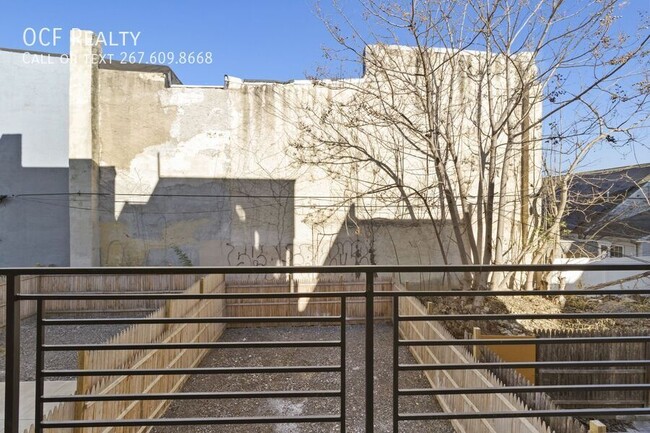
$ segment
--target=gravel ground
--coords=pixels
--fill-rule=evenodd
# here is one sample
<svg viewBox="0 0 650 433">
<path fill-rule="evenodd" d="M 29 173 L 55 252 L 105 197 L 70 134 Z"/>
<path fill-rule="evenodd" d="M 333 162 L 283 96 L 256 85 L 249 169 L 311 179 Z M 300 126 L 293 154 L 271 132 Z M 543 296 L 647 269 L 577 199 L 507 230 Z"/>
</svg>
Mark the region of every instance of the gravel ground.
<svg viewBox="0 0 650 433">
<path fill-rule="evenodd" d="M 286 399 L 222 400 L 177 401 L 170 406 L 164 417 L 210 417 L 336 415 L 339 411 L 339 398 L 295 398 Z M 281 390 L 330 390 L 339 388 L 339 375 L 332 373 L 300 373 L 302 374 L 204 375 L 193 375 L 184 386 L 182 392 Z M 338 348 L 288 348 L 284 349 L 220 349 L 211 351 L 201 363 L 202 367 L 234 366 L 333 365 L 339 362 Z M 364 327 L 360 325 L 347 326 L 347 432 L 362 432 L 364 428 L 365 401 L 364 368 Z M 392 327 L 386 324 L 377 324 L 375 330 L 375 433 L 392 431 L 391 415 L 392 377 L 391 369 L 392 349 L 390 343 L 392 339 Z M 339 329 L 335 327 L 273 327 L 228 329 L 220 341 L 319 340 L 334 340 L 339 338 Z M 240 433 L 258 432 L 291 433 L 339 432 L 338 424 L 299 424 L 177 427 L 173 426 L 154 429 L 155 433 L 217 432 Z M 48 326 L 45 338 L 47 344 L 102 343 L 128 325 L 98 325 Z M 35 380 L 35 316 L 21 322 L 21 380 Z M 400 432 L 454 433 L 453 429 L 447 421 L 430 422 L 400 422 Z M 46 369 L 68 369 L 77 367 L 77 352 L 51 352 L 46 355 Z M 432 398 L 401 398 L 401 410 L 411 412 L 435 412 L 441 410 Z M 422 375 L 414 373 L 401 373 L 399 386 L 408 388 L 429 387 L 428 381 Z M 400 351 L 400 362 L 415 362 L 406 349 Z M 117 313 L 93 314 L 88 316 L 78 314 L 73 317 L 120 317 Z M 0 381 L 5 380 L 5 358 L 0 356 Z M 0 354 L 4 356 L 5 334 L 0 331 Z M 124 317 L 140 317 L 146 314 L 129 312 L 120 315 Z"/>
<path fill-rule="evenodd" d="M 68 326 L 50 326 L 46 327 L 45 344 L 85 344 L 102 343 L 130 325 L 103 325 L 99 326 L 81 325 L 72 325 Z M 21 381 L 35 381 L 36 339 L 36 316 L 21 320 Z M 69 369 L 77 367 L 77 352 L 46 352 L 45 365 L 46 369 Z M 146 316 L 147 312 L 130 312 L 120 313 L 112 312 L 110 313 L 98 313 L 67 315 L 57 315 L 56 318 L 75 318 L 140 317 Z M 0 381 L 5 381 L 5 340 L 6 336 L 4 330 L 0 334 Z M 66 380 L 72 378 L 54 378 L 58 380 Z"/>
<path fill-rule="evenodd" d="M 339 398 L 294 398 L 289 399 L 208 400 L 191 401 L 175 401 L 168 409 L 164 417 L 214 417 L 336 415 L 339 411 Z M 285 374 L 214 375 L 196 375 L 191 377 L 183 388 L 182 392 L 296 390 L 316 390 L 337 389 L 339 385 L 339 374 L 321 373 Z M 217 349 L 210 352 L 201 363 L 201 367 L 307 365 L 325 364 L 330 365 L 338 363 L 338 348 L 298 349 L 288 348 L 284 349 Z M 347 328 L 347 432 L 364 432 L 364 326 L 354 325 Z M 386 324 L 377 324 L 375 330 L 375 433 L 392 432 L 392 375 L 391 370 L 392 350 L 391 346 L 392 328 Z M 220 341 L 315 340 L 329 340 L 338 338 L 339 329 L 335 327 L 288 327 L 276 328 L 228 329 Z M 311 424 L 245 425 L 227 426 L 167 426 L 154 429 L 155 433 L 215 432 L 241 433 L 257 432 L 292 433 L 339 432 L 339 424 L 330 423 L 321 425 Z M 447 421 L 400 422 L 400 432 L 454 433 L 453 429 Z M 401 398 L 401 410 L 409 412 L 437 412 L 441 410 L 431 397 Z M 416 373 L 402 373 L 400 377 L 400 387 L 430 387 L 424 376 Z M 400 355 L 400 362 L 415 362 L 405 349 Z"/>
</svg>

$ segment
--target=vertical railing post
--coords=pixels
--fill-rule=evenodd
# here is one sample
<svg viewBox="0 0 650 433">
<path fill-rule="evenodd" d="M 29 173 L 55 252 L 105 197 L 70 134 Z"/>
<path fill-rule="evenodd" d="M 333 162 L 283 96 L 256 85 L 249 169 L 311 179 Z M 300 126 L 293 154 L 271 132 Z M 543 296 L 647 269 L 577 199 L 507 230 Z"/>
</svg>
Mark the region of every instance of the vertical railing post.
<svg viewBox="0 0 650 433">
<path fill-rule="evenodd" d="M 399 421 L 398 422 L 399 408 L 399 341 L 400 337 L 399 332 L 399 303 L 400 297 L 395 295 L 392 299 L 392 311 L 393 339 L 393 347 L 392 362 L 393 366 L 392 373 L 392 380 L 393 398 L 392 402 L 393 422 L 393 433 L 398 433 Z"/>
<path fill-rule="evenodd" d="M 346 357 L 346 329 L 347 307 L 347 297 L 342 295 L 341 300 L 340 325 L 341 357 L 340 361 L 341 367 L 341 387 L 340 385 L 341 394 L 340 405 L 341 425 L 340 429 L 341 433 L 345 433 L 346 429 L 346 394 L 347 390 L 346 383 L 346 370 L 347 366 Z"/>
<path fill-rule="evenodd" d="M 365 337 L 365 348 L 366 352 L 365 369 L 365 374 L 366 388 L 365 392 L 366 408 L 366 433 L 372 433 L 374 429 L 374 272 L 366 272 L 366 289 L 365 293 L 366 297 Z"/>
<path fill-rule="evenodd" d="M 6 340 L 5 355 L 6 359 L 5 410 L 4 431 L 7 433 L 19 433 L 20 365 L 20 321 L 21 317 L 19 296 L 20 290 L 20 275 L 8 274 L 6 277 Z"/>
<path fill-rule="evenodd" d="M 37 302 L 36 314 L 37 318 L 36 329 L 36 354 L 35 377 L 35 408 L 34 417 L 35 433 L 42 433 L 43 431 L 42 425 L 44 413 L 43 399 L 44 393 L 44 379 L 42 373 L 44 369 L 44 357 L 43 348 L 44 342 L 43 303 L 43 299 L 38 299 Z"/>
</svg>

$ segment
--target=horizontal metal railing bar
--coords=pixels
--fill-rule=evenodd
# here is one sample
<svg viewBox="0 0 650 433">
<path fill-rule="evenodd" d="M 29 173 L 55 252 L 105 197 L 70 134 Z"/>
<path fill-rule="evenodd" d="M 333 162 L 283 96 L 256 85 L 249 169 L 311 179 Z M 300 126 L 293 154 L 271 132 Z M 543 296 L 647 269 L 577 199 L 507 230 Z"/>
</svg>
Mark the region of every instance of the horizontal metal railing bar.
<svg viewBox="0 0 650 433">
<path fill-rule="evenodd" d="M 141 300 L 151 299 L 160 300 L 168 299 L 172 300 L 209 299 L 266 299 L 303 298 L 362 297 L 366 296 L 366 291 L 350 291 L 344 292 L 338 291 L 336 292 L 300 292 L 282 293 L 274 292 L 242 293 L 219 293 L 187 294 L 175 292 L 170 292 L 166 294 L 130 293 L 125 294 L 115 293 L 96 293 L 89 292 L 73 294 L 67 293 L 18 294 L 17 298 L 21 300 Z M 528 291 L 507 290 L 495 291 L 424 291 L 420 290 L 406 291 L 377 291 L 373 293 L 373 297 L 406 297 L 410 296 L 431 297 L 464 297 L 507 296 L 513 297 L 520 296 L 591 296 L 614 295 L 650 295 L 650 288 L 646 289 L 619 289 L 581 290 L 562 290 Z"/>
<path fill-rule="evenodd" d="M 503 314 L 447 314 L 425 315 L 411 315 L 399 316 L 398 321 L 451 321 L 474 320 L 507 320 L 530 319 L 593 319 L 612 318 L 637 319 L 650 318 L 650 312 L 612 312 L 610 313 L 540 313 L 521 314 L 517 313 Z"/>
<path fill-rule="evenodd" d="M 479 363 L 457 364 L 399 364 L 398 369 L 402 371 L 437 370 L 465 370 L 495 368 L 536 368 L 540 367 L 547 368 L 560 368 L 569 366 L 574 367 L 606 367 L 627 366 L 631 367 L 644 366 L 650 366 L 650 360 L 609 360 L 605 361 L 560 361 L 538 362 L 493 362 Z"/>
<path fill-rule="evenodd" d="M 136 275 L 159 274 L 163 275 L 180 274 L 276 274 L 299 273 L 380 273 L 408 272 L 427 273 L 452 273 L 475 272 L 514 271 L 524 272 L 529 271 L 570 271 L 574 270 L 593 271 L 619 270 L 634 271 L 650 270 L 648 264 L 551 264 L 481 265 L 366 265 L 332 266 L 207 266 L 185 267 L 181 266 L 133 267 L 74 267 L 66 268 L 34 267 L 0 268 L 0 275 L 95 275 L 99 274 L 110 275 L 122 274 L 127 275 Z"/>
<path fill-rule="evenodd" d="M 401 413 L 397 416 L 400 421 L 433 420 L 474 419 L 518 418 L 557 417 L 581 417 L 592 416 L 602 418 L 608 418 L 617 416 L 646 415 L 650 415 L 650 408 L 592 408 L 588 409 L 569 409 L 547 410 L 533 410 L 523 411 L 501 412 L 451 413 L 413 413 L 407 414 Z"/>
<path fill-rule="evenodd" d="M 353 297 L 364 297 L 367 293 L 363 291 L 352 291 L 344 292 L 339 291 L 335 292 L 307 292 L 303 293 L 297 292 L 286 293 L 270 292 L 248 293 L 218 293 L 188 294 L 173 292 L 161 295 L 159 294 L 151 295 L 146 293 L 134 294 L 106 293 L 94 293 L 90 292 L 78 294 L 65 293 L 27 294 L 18 294 L 17 297 L 21 300 L 42 300 L 46 301 L 59 300 L 145 300 L 149 299 L 162 300 L 231 299 L 273 299 L 296 298 L 330 298 Z"/>
<path fill-rule="evenodd" d="M 616 336 L 612 337 L 593 337 L 539 338 L 516 338 L 508 339 L 504 338 L 486 339 L 467 339 L 445 340 L 399 340 L 397 344 L 401 346 L 459 346 L 482 345 L 506 345 L 557 344 L 575 344 L 606 343 L 621 343 L 644 342 L 650 342 L 650 336 Z"/>
<path fill-rule="evenodd" d="M 398 393 L 401 396 L 418 396 L 441 395 L 483 394 L 531 393 L 546 392 L 568 392 L 599 391 L 605 392 L 610 391 L 637 390 L 650 390 L 650 384 L 592 384 L 578 385 L 572 384 L 571 386 L 563 385 L 533 386 L 511 386 L 480 388 L 422 388 L 400 389 Z"/>
<path fill-rule="evenodd" d="M 417 273 L 516 272 L 543 271 L 649 271 L 650 266 L 646 263 L 617 265 L 605 264 L 545 265 L 462 265 L 458 266 L 436 265 L 347 266 L 201 267 L 93 268 L 0 268 L 0 274 L 12 279 L 21 275 L 158 275 L 249 274 L 299 274 L 304 273 L 327 274 L 364 274 L 369 286 L 353 292 L 184 294 L 179 292 L 163 293 L 89 293 L 12 294 L 13 299 L 47 301 L 58 300 L 213 299 L 275 299 L 318 298 L 339 299 L 344 303 L 347 298 L 366 298 L 366 311 L 372 311 L 373 298 L 391 298 L 395 303 L 402 296 L 449 297 L 505 296 L 535 296 L 650 295 L 650 288 L 625 290 L 609 289 L 599 290 L 505 291 L 404 291 L 398 290 L 373 292 L 373 276 L 378 273 L 412 272 Z M 317 422 L 340 422 L 344 431 L 345 413 L 343 403 L 340 416 L 244 417 L 123 420 L 100 420 L 44 422 L 42 428 L 71 428 L 125 426 L 247 424 Z M 344 375 L 346 366 L 342 355 L 340 365 L 332 366 L 280 367 L 244 367 L 120 370 L 45 370 L 40 366 L 37 377 L 97 375 L 103 376 L 206 374 L 338 372 Z M 38 345 L 41 349 L 53 351 L 78 350 L 123 350 L 215 348 L 345 347 L 345 337 L 341 341 L 257 342 L 116 344 L 112 345 Z M 650 407 L 617 409 L 578 409 L 570 410 L 473 413 L 427 413 L 397 414 L 395 419 L 400 421 L 413 419 L 521 418 L 545 416 L 608 416 L 650 414 Z M 458 346 L 508 344 L 542 344 L 650 342 L 650 336 L 630 336 L 626 337 L 604 337 L 473 340 L 439 341 L 403 340 L 394 342 L 398 346 Z M 596 367 L 650 365 L 650 361 L 642 360 L 520 363 L 499 363 L 493 367 L 502 368 L 567 366 Z M 628 313 L 560 314 L 556 317 L 551 314 L 529 315 L 529 319 L 550 318 L 643 318 L 650 317 L 650 313 L 632 312 Z M 524 318 L 516 315 L 475 315 L 475 319 L 468 319 L 468 315 L 450 315 L 439 320 L 484 320 Z M 490 363 L 431 365 L 432 369 L 489 369 Z M 230 393 L 213 393 L 215 397 L 235 394 L 240 398 L 259 398 L 264 393 L 238 392 Z M 344 402 L 345 384 L 344 380 L 339 391 L 323 391 L 340 397 Z M 140 323 L 188 323 L 181 318 L 164 318 L 170 321 Z M 427 366 L 404 364 L 397 366 L 397 371 L 414 367 L 420 370 Z M 302 391 L 266 391 L 268 397 L 272 393 L 293 393 Z M 646 385 L 620 384 L 628 389 L 649 389 L 632 387 Z M 122 323 L 134 323 L 126 319 L 114 318 Z M 341 317 L 331 317 L 331 321 L 346 320 Z M 372 397 L 372 381 L 370 378 L 370 392 L 367 396 Z M 145 396 L 158 399 L 163 394 Z M 366 407 L 367 413 L 372 414 L 372 407 Z M 430 318 L 419 318 L 414 320 L 435 320 Z M 58 322 L 52 321 L 47 325 L 54 326 Z M 42 399 L 42 389 L 36 399 Z M 105 324 L 114 323 L 110 317 Z M 71 324 L 72 320 L 58 319 Z M 396 389 L 396 398 L 402 394 Z M 248 318 L 231 318 L 244 321 Z M 424 390 L 409 390 L 417 393 Z M 119 395 L 105 397 L 110 399 Z M 212 318 L 200 318 L 207 321 Z"/>
<path fill-rule="evenodd" d="M 515 290 L 491 290 L 473 291 L 469 290 L 463 291 L 458 290 L 436 291 L 411 290 L 393 291 L 386 291 L 376 292 L 374 296 L 397 297 L 410 296 L 433 297 L 471 297 L 506 296 L 514 297 L 521 296 L 535 297 L 536 296 L 589 296 L 612 295 L 650 295 L 650 288 L 646 289 L 610 289 L 588 290 L 553 290 L 537 291 Z"/>
<path fill-rule="evenodd" d="M 44 325 L 49 326 L 84 325 L 101 325 L 124 324 L 153 324 L 176 323 L 274 323 L 297 322 L 337 322 L 341 320 L 341 316 L 283 316 L 261 317 L 242 317 L 212 317 L 190 318 L 119 318 L 79 319 L 43 319 Z"/>
<path fill-rule="evenodd" d="M 272 424 L 297 423 L 340 422 L 341 417 L 336 415 L 312 415 L 310 416 L 278 417 L 233 417 L 213 418 L 209 417 L 201 418 L 169 418 L 147 419 L 100 420 L 88 421 L 43 421 L 42 426 L 44 429 L 63 428 L 115 427 L 140 426 L 164 426 L 173 425 L 177 426 L 194 425 L 222 425 L 231 424 L 235 425 L 248 424 Z"/>
<path fill-rule="evenodd" d="M 46 396 L 42 397 L 43 402 L 49 403 L 54 402 L 69 402 L 116 401 L 147 400 L 183 400 L 206 399 L 254 399 L 277 398 L 323 398 L 340 397 L 341 390 L 306 390 L 304 391 L 265 391 L 243 392 L 194 392 L 172 393 L 130 394 L 75 395 L 68 395 Z"/>
<path fill-rule="evenodd" d="M 41 350 L 48 351 L 66 351 L 89 350 L 138 350 L 161 349 L 213 349 L 217 348 L 226 349 L 263 348 L 314 348 L 339 347 L 341 343 L 339 340 L 332 341 L 329 340 L 325 341 L 269 341 L 237 342 L 213 342 L 191 343 L 150 343 L 128 344 L 95 344 L 43 345 Z"/>
<path fill-rule="evenodd" d="M 268 367 L 225 367 L 203 368 L 177 368 L 155 369 L 118 369 L 84 370 L 77 369 L 71 370 L 44 370 L 41 374 L 45 377 L 64 377 L 69 376 L 73 377 L 86 376 L 126 376 L 169 375 L 202 374 L 206 375 L 213 374 L 251 374 L 255 373 L 260 374 L 289 373 L 327 373 L 340 372 L 343 367 L 340 365 L 327 365 L 325 366 L 290 366 Z"/>
</svg>

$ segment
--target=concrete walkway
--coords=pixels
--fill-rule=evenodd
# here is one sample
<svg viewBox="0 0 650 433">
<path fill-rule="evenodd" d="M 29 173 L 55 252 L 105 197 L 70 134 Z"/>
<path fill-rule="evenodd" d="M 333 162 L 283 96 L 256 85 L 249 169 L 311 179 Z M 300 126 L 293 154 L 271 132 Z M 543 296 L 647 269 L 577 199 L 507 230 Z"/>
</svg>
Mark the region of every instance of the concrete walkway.
<svg viewBox="0 0 650 433">
<path fill-rule="evenodd" d="M 35 404 L 35 381 L 20 382 L 20 400 L 19 404 L 20 428 L 21 432 L 28 428 L 34 422 Z M 45 395 L 72 395 L 76 390 L 76 381 L 45 381 Z M 5 386 L 5 383 L 0 381 L 0 433 L 4 433 Z M 45 406 L 45 413 L 54 408 L 57 403 L 47 403 Z"/>
<path fill-rule="evenodd" d="M 644 421 L 637 421 L 633 422 L 633 429 L 626 430 L 628 431 L 626 432 L 633 433 L 641 433 L 645 432 L 646 433 L 650 432 L 650 421 L 646 420 L 642 420 Z"/>
</svg>

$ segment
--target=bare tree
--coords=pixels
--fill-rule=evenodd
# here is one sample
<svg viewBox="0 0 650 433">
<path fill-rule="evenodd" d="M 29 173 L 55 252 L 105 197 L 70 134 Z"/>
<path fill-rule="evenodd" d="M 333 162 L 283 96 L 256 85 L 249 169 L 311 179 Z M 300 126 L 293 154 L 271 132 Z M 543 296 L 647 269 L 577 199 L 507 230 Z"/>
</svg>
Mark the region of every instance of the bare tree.
<svg viewBox="0 0 650 433">
<path fill-rule="evenodd" d="M 301 103 L 297 135 L 292 141 L 296 162 L 324 167 L 341 185 L 362 218 L 390 217 L 429 220 L 445 263 L 479 264 L 540 263 L 555 255 L 572 175 L 592 150 L 602 145 L 627 146 L 635 142 L 636 129 L 647 127 L 650 82 L 648 71 L 649 24 L 639 17 L 638 28 L 620 28 L 617 16 L 625 11 L 616 0 L 569 2 L 558 0 L 415 0 L 398 2 L 359 0 L 352 5 L 361 10 L 357 15 L 338 3 L 320 15 L 337 44 L 325 52 L 334 65 L 349 62 L 364 66 L 362 79 L 327 79 L 319 75 L 313 83 L 328 97 Z M 471 288 L 533 286 L 533 275 L 491 274 L 465 275 L 464 285 Z"/>
</svg>

